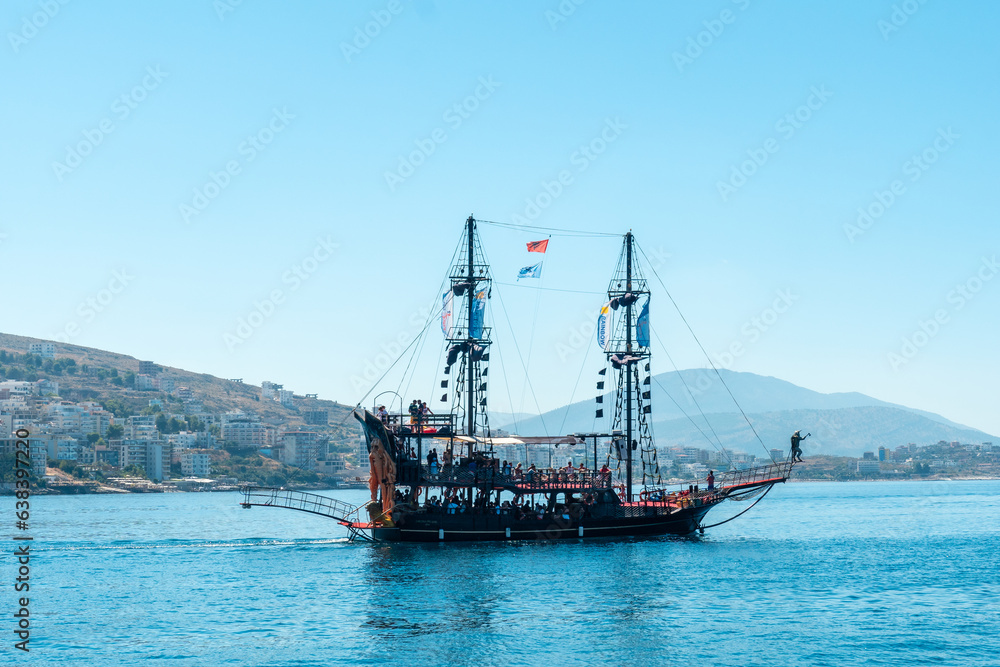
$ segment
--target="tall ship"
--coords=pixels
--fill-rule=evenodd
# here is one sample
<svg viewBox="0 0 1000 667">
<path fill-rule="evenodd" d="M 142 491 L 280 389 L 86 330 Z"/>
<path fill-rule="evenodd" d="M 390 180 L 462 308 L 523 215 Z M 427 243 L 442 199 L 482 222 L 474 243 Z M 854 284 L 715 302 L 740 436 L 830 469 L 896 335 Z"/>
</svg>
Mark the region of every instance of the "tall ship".
<svg viewBox="0 0 1000 667">
<path fill-rule="evenodd" d="M 570 539 L 694 534 L 737 518 L 758 503 L 774 485 L 788 480 L 795 461 L 791 457 L 756 467 L 730 470 L 696 480 L 664 482 L 651 429 L 650 288 L 638 261 L 641 251 L 632 232 L 625 233 L 618 261 L 599 312 L 596 334 L 606 363 L 598 373 L 595 421 L 607 424 L 606 431 L 536 436 L 498 433 L 490 425 L 488 390 L 493 339 L 486 312 L 495 284 L 481 245 L 476 218 L 468 217 L 447 280 L 439 315 L 445 339 L 439 401 L 447 406 L 433 411 L 418 404 L 389 411 L 377 405 L 352 412 L 363 433 L 369 457 L 369 501 L 357 506 L 321 495 L 282 488 L 244 487 L 242 505 L 289 508 L 331 518 L 346 528 L 351 538 L 383 542 L 442 542 Z M 743 502 L 735 516 L 710 524 L 705 515 L 725 501 Z M 579 464 L 559 465 L 552 452 L 574 452 Z M 521 462 L 501 457 L 500 452 L 524 452 Z"/>
</svg>

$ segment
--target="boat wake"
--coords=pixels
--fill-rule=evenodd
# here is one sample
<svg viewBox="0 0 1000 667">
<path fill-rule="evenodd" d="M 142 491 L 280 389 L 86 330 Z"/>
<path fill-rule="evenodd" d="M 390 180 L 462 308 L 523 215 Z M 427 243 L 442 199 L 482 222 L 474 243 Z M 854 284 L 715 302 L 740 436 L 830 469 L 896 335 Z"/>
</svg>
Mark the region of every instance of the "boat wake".
<svg viewBox="0 0 1000 667">
<path fill-rule="evenodd" d="M 211 549 L 284 548 L 288 547 L 302 548 L 325 545 L 345 545 L 349 543 L 347 537 L 308 539 L 251 538 L 231 540 L 185 540 L 177 539 L 154 541 L 130 541 L 50 543 L 38 548 L 39 552 L 113 551 L 172 549 Z"/>
</svg>

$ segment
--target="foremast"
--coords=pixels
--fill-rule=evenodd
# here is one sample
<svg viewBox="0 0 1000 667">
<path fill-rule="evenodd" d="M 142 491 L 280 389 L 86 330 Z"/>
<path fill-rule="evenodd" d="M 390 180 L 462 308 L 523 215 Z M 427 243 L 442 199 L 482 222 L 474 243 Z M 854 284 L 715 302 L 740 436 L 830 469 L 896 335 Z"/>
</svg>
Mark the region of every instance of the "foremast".
<svg viewBox="0 0 1000 667">
<path fill-rule="evenodd" d="M 450 374 L 454 364 L 460 360 L 455 378 L 455 390 L 453 394 L 453 412 L 463 416 L 462 422 L 466 436 L 475 439 L 477 432 L 489 431 L 486 395 L 491 330 L 486 325 L 486 302 L 491 296 L 492 277 L 478 238 L 476 219 L 470 215 L 466 221 L 464 237 L 449 275 L 450 286 L 444 297 L 443 327 L 449 347 L 445 373 Z M 452 308 L 456 301 L 462 305 L 454 310 L 457 316 L 452 324 Z M 448 379 L 442 381 L 442 387 L 447 387 Z"/>
</svg>

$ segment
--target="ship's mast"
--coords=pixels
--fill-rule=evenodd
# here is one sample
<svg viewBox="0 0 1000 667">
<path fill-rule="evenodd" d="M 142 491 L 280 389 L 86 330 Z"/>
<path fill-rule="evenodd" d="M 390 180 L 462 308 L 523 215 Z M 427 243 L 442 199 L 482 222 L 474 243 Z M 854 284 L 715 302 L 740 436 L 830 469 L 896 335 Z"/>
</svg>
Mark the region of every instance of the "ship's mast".
<svg viewBox="0 0 1000 667">
<path fill-rule="evenodd" d="M 642 315 L 636 316 L 637 310 L 636 306 L 640 299 L 649 295 L 646 281 L 635 261 L 635 238 L 630 230 L 625 236 L 617 268 L 608 290 L 608 306 L 619 313 L 619 317 L 609 317 L 610 336 L 605 348 L 608 359 L 618 373 L 616 408 L 611 432 L 619 434 L 617 441 L 626 448 L 623 454 L 619 448 L 619 459 L 625 467 L 626 500 L 630 502 L 633 498 L 632 489 L 635 458 L 633 445 L 648 444 L 649 437 L 643 416 L 649 412 L 649 406 L 642 402 L 649 398 L 648 393 L 642 393 L 638 383 L 638 364 L 649 357 L 648 341 L 638 328 Z"/>
<path fill-rule="evenodd" d="M 468 347 L 466 360 L 468 400 L 466 413 L 467 421 L 467 433 L 470 438 L 475 438 L 475 416 L 476 412 L 475 397 L 476 393 L 472 352 L 476 341 L 473 337 L 473 325 L 476 290 L 476 281 L 474 273 L 474 229 L 475 221 L 471 214 L 467 220 L 467 256 L 468 281 L 469 289 L 467 302 L 468 312 Z"/>
<path fill-rule="evenodd" d="M 483 365 L 489 358 L 487 353 L 490 343 L 490 331 L 485 322 L 486 302 L 490 296 L 491 275 L 483 253 L 476 237 L 477 227 L 475 217 L 469 216 L 458 245 L 457 257 L 450 271 L 450 293 L 444 295 L 446 312 L 443 324 L 449 347 L 446 375 L 460 357 L 463 364 L 457 367 L 453 410 L 464 409 L 464 415 L 458 423 L 470 438 L 475 438 L 477 426 L 482 430 L 489 431 L 485 399 L 485 375 L 488 369 Z M 450 324 L 452 298 L 466 298 L 465 304 L 457 309 L 458 321 L 454 326 Z M 470 442 L 470 453 L 475 449 Z M 447 381 L 443 381 L 442 387 L 447 387 Z"/>
<path fill-rule="evenodd" d="M 627 475 L 626 484 L 626 495 L 628 503 L 632 501 L 632 444 L 633 440 L 632 399 L 632 376 L 630 364 L 626 364 L 625 369 L 626 379 L 626 436 L 627 458 L 626 471 Z M 626 236 L 626 292 L 631 294 L 632 286 L 632 249 L 633 237 L 631 231 Z M 632 301 L 626 304 L 626 356 L 631 357 L 633 352 L 632 333 Z"/>
</svg>

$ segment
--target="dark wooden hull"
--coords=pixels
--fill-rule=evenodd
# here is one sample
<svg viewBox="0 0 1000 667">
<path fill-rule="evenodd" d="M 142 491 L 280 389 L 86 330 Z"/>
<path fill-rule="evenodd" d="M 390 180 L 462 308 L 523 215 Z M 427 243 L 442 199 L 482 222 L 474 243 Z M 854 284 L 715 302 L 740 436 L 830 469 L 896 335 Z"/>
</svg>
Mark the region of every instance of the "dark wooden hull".
<svg viewBox="0 0 1000 667">
<path fill-rule="evenodd" d="M 712 505 L 684 509 L 667 514 L 654 509 L 644 516 L 571 519 L 554 518 L 518 520 L 514 517 L 487 515 L 418 514 L 407 516 L 396 528 L 374 527 L 371 535 L 376 541 L 399 542 L 442 542 L 542 540 L 671 535 L 688 535 L 697 531 L 702 518 Z"/>
</svg>

